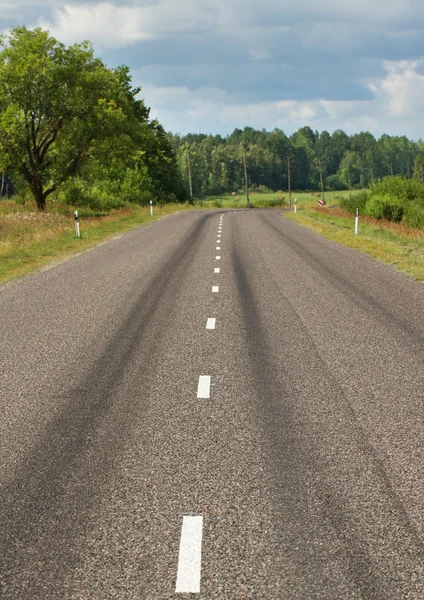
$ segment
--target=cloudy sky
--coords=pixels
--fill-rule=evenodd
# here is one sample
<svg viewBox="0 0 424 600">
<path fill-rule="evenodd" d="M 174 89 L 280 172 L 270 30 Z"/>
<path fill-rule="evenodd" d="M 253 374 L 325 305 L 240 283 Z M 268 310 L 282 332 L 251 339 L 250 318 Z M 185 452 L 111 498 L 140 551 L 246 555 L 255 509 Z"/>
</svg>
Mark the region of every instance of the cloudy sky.
<svg viewBox="0 0 424 600">
<path fill-rule="evenodd" d="M 49 29 L 55 37 L 68 44 L 88 39 L 93 42 L 96 51 L 110 67 L 125 63 L 131 67 L 134 83 L 141 86 L 152 116 L 157 117 L 169 131 L 180 132 L 230 133 L 235 127 L 280 128 L 289 134 L 306 124 L 319 131 L 341 129 L 351 133 L 367 130 L 378 136 L 384 133 L 407 136 L 413 139 L 424 138 L 424 1 L 419 0 L 118 0 L 107 2 L 88 2 L 77 0 L 0 0 L 0 31 L 16 25 L 39 26 Z"/>
</svg>

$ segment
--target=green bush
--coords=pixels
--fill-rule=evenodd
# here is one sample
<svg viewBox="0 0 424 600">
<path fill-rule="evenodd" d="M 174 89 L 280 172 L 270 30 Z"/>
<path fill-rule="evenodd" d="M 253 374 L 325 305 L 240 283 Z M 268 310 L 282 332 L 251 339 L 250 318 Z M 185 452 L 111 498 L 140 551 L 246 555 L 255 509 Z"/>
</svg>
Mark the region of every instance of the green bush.
<svg viewBox="0 0 424 600">
<path fill-rule="evenodd" d="M 280 196 L 280 197 L 268 199 L 260 199 L 257 204 L 261 207 L 270 208 L 287 206 L 287 201 L 284 196 Z"/>
<path fill-rule="evenodd" d="M 95 211 L 105 212 L 122 207 L 126 201 L 120 197 L 118 184 L 114 185 L 110 182 L 99 181 L 91 185 L 81 179 L 76 178 L 64 188 L 62 194 L 65 204 L 77 208 L 85 207 Z"/>
<path fill-rule="evenodd" d="M 424 207 L 414 203 L 409 203 L 405 209 L 404 219 L 408 226 L 415 228 L 424 228 Z"/>
<path fill-rule="evenodd" d="M 331 191 L 337 191 L 342 189 L 346 186 L 345 185 L 343 181 L 340 177 L 339 175 L 336 174 L 326 177 L 324 182 L 325 188 Z"/>
<path fill-rule="evenodd" d="M 131 168 L 126 169 L 124 177 L 116 192 L 117 196 L 120 197 L 123 202 L 129 202 L 143 205 L 147 205 L 155 199 L 154 188 L 152 181 L 147 172 L 147 167 L 143 166 Z"/>
<path fill-rule="evenodd" d="M 360 213 L 364 212 L 366 204 L 370 198 L 370 192 L 365 190 L 356 193 L 352 195 L 352 197 L 347 196 L 343 196 L 340 201 L 340 205 L 351 213 L 355 213 L 357 208 L 359 208 Z"/>
<path fill-rule="evenodd" d="M 394 196 L 386 195 L 379 196 L 373 195 L 367 202 L 365 206 L 365 213 L 370 216 L 379 219 L 384 218 L 390 221 L 396 222 L 400 222 L 402 219 L 404 211 L 404 206 L 402 201 L 398 198 Z"/>
<path fill-rule="evenodd" d="M 218 208 L 222 208 L 222 201 L 221 199 L 217 199 L 212 202 L 212 204 L 213 206 Z"/>
<path fill-rule="evenodd" d="M 394 196 L 402 200 L 418 202 L 424 205 L 424 185 L 415 179 L 407 179 L 399 174 L 395 176 L 388 176 L 373 183 L 370 188 L 371 194 L 373 196 L 385 196 L 387 195 Z"/>
<path fill-rule="evenodd" d="M 250 192 L 255 193 L 266 194 L 273 193 L 273 190 L 264 185 L 258 185 L 254 184 L 249 187 Z"/>
<path fill-rule="evenodd" d="M 424 211 L 424 184 L 412 179 L 407 179 L 401 175 L 397 175 L 384 178 L 375 182 L 368 191 L 362 191 L 355 194 L 351 198 L 344 196 L 339 204 L 353 214 L 358 207 L 361 212 L 378 219 L 385 219 L 395 222 L 405 221 L 410 227 L 424 227 L 423 215 Z"/>
</svg>

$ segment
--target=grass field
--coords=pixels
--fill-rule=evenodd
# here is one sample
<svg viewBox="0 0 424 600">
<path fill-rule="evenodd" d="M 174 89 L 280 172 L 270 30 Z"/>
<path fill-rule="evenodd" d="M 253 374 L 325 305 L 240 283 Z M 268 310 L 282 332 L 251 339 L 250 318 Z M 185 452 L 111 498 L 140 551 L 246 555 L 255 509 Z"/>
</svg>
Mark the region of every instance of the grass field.
<svg viewBox="0 0 424 600">
<path fill-rule="evenodd" d="M 247 208 L 246 194 L 239 193 L 235 195 L 230 194 L 211 197 L 207 197 L 203 200 L 198 200 L 196 204 L 208 208 L 214 208 L 220 206 L 223 208 Z M 289 196 L 287 192 L 277 192 L 268 194 L 258 193 L 250 193 L 250 199 L 251 207 L 255 208 L 272 208 L 287 207 L 289 204 Z M 298 193 L 292 192 L 292 205 L 297 199 L 297 205 L 302 207 L 304 206 L 317 205 L 318 201 L 321 196 L 319 193 L 308 193 L 302 192 Z M 327 205 L 337 204 L 343 194 L 349 194 L 346 190 L 345 192 L 326 192 L 325 197 Z M 358 193 L 354 190 L 352 194 Z"/>
</svg>

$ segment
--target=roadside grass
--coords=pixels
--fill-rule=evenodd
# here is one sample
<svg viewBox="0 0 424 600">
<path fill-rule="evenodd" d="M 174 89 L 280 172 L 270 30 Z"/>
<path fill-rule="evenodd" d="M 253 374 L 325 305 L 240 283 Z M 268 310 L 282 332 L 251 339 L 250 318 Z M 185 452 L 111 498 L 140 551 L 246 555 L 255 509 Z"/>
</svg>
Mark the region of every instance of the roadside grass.
<svg viewBox="0 0 424 600">
<path fill-rule="evenodd" d="M 359 216 L 359 235 L 354 235 L 354 216 L 341 208 L 333 208 L 305 206 L 296 213 L 290 212 L 285 213 L 285 217 L 299 223 L 328 238 L 341 244 L 365 253 L 373 258 L 392 265 L 398 270 L 406 273 L 418 281 L 424 281 L 424 230 L 413 229 L 401 223 L 395 223 L 384 220 L 378 220 L 365 216 Z"/>
<path fill-rule="evenodd" d="M 75 236 L 75 224 L 72 210 L 61 207 L 53 208 L 49 206 L 45 213 L 39 213 L 31 202 L 23 206 L 13 201 L 0 200 L 0 285 L 19 277 L 41 269 L 52 263 L 61 261 L 110 239 L 120 233 L 154 221 L 166 215 L 193 208 L 187 204 L 171 204 L 154 207 L 154 216 L 151 218 L 149 207 L 141 207 L 137 205 L 130 205 L 107 214 L 97 213 L 87 210 L 79 210 L 81 234 L 81 239 Z"/>
<path fill-rule="evenodd" d="M 226 208 L 247 208 L 247 202 L 245 193 L 238 193 L 234 195 L 230 194 L 219 195 L 197 200 L 195 204 L 206 208 L 215 208 L 219 207 Z M 257 193 L 253 192 L 249 194 L 250 198 L 251 207 L 256 208 L 280 208 L 289 206 L 289 196 L 288 192 L 279 191 L 272 193 Z M 319 192 L 312 193 L 302 192 L 292 192 L 292 206 L 297 199 L 297 207 L 317 205 L 321 195 Z M 325 195 L 326 202 L 328 206 L 334 205 L 339 203 L 342 196 L 348 194 L 348 190 L 338 192 L 326 192 Z M 358 190 L 353 190 L 352 195 L 358 193 Z"/>
<path fill-rule="evenodd" d="M 19 277 L 41 269 L 53 263 L 59 262 L 110 239 L 119 234 L 167 215 L 186 210 L 226 208 L 224 209 L 246 208 L 246 196 L 228 194 L 195 201 L 194 206 L 188 203 L 154 206 L 154 216 L 150 217 L 149 208 L 131 204 L 121 209 L 106 213 L 83 208 L 79 210 L 81 238 L 76 238 L 73 209 L 52 203 L 47 208 L 46 213 L 39 213 L 34 203 L 27 201 L 24 205 L 18 201 L 1 199 L 0 204 L 0 285 Z M 424 232 L 411 229 L 399 224 L 377 221 L 368 217 L 360 217 L 360 236 L 353 236 L 353 216 L 339 208 L 327 208 L 338 203 L 344 192 L 326 193 L 327 207 L 317 209 L 319 193 L 292 193 L 292 205 L 297 198 L 298 213 L 285 212 L 286 216 L 338 242 L 367 253 L 373 257 L 395 265 L 398 269 L 406 272 L 416 279 L 424 282 Z M 252 208 L 288 208 L 288 192 L 277 192 L 268 194 L 252 193 L 250 197 Z"/>
</svg>

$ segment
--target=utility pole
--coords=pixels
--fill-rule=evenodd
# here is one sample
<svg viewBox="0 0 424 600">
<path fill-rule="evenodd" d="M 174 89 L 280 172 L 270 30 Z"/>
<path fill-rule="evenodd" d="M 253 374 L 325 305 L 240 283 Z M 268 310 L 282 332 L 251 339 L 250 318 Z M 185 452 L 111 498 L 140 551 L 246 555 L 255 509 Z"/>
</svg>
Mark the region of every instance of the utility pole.
<svg viewBox="0 0 424 600">
<path fill-rule="evenodd" d="M 348 176 L 349 194 L 349 195 L 350 200 L 352 196 L 351 191 L 351 187 L 350 170 L 350 156 L 348 159 Z"/>
<path fill-rule="evenodd" d="M 191 172 L 190 153 L 190 149 L 189 151 L 188 149 L 187 154 L 188 171 L 189 181 L 190 199 L 194 198 L 193 197 L 192 181 Z"/>
<path fill-rule="evenodd" d="M 291 209 L 291 203 L 292 205 L 291 198 L 291 161 L 290 163 L 291 156 L 289 153 L 287 157 L 288 167 L 288 184 L 289 202 L 289 206 Z"/>
<path fill-rule="evenodd" d="M 246 152 L 244 152 L 244 173 L 245 179 L 246 193 L 247 203 L 247 207 L 250 208 L 249 190 L 248 177 L 247 169 Z"/>
<path fill-rule="evenodd" d="M 318 162 L 320 174 L 320 181 L 321 185 L 322 199 L 325 205 L 325 198 L 324 187 L 322 169 L 322 164 L 321 159 L 318 159 Z"/>
</svg>

